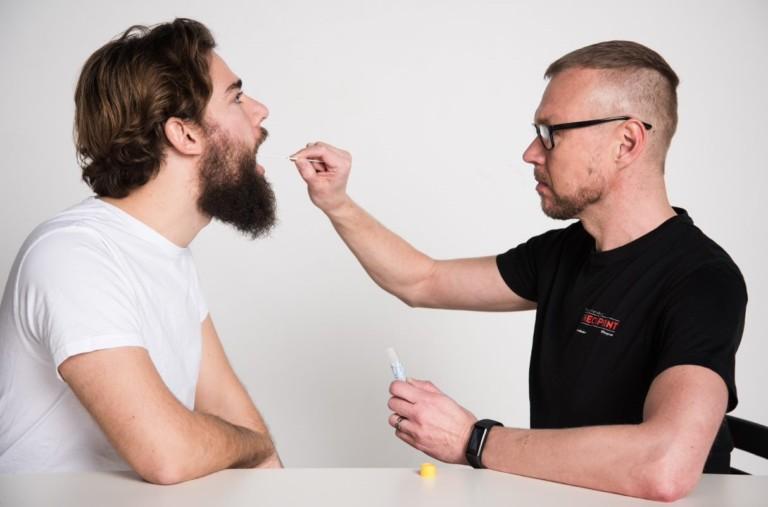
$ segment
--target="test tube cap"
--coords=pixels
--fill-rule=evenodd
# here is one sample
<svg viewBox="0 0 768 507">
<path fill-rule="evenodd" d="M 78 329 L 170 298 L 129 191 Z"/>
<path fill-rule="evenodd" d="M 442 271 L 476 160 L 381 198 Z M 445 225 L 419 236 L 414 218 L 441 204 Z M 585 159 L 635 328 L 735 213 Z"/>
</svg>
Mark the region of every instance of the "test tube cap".
<svg viewBox="0 0 768 507">
<path fill-rule="evenodd" d="M 435 465 L 431 463 L 423 463 L 420 468 L 419 475 L 424 478 L 434 478 L 437 473 L 437 469 Z"/>
</svg>

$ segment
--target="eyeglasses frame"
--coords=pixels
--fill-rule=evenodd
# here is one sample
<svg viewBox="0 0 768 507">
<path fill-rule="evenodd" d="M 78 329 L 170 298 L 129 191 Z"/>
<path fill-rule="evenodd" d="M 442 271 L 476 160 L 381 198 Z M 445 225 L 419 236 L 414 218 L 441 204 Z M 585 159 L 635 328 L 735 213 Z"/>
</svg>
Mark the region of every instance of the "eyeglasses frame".
<svg viewBox="0 0 768 507">
<path fill-rule="evenodd" d="M 581 121 L 564 123 L 554 125 L 550 125 L 533 123 L 537 136 L 545 149 L 550 152 L 555 147 L 554 132 L 559 130 L 576 129 L 588 127 L 615 121 L 625 121 L 633 119 L 631 116 L 616 116 L 614 117 Z M 549 131 L 549 138 L 551 141 L 551 147 L 547 147 L 547 144 L 541 134 L 540 127 L 546 127 Z M 651 124 L 641 121 L 646 130 L 650 130 L 653 128 Z"/>
</svg>

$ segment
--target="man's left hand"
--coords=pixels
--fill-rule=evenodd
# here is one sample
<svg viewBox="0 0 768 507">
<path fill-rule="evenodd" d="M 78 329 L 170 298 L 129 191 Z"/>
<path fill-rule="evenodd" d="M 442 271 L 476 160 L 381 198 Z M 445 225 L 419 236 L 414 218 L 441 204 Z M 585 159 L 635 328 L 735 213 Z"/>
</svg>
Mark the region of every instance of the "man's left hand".
<svg viewBox="0 0 768 507">
<path fill-rule="evenodd" d="M 474 424 L 478 418 L 443 393 L 429 381 L 423 381 L 408 378 L 407 382 L 395 381 L 390 384 L 390 392 L 393 396 L 389 399 L 388 406 L 394 413 L 388 419 L 389 424 L 396 429 L 395 435 L 408 444 L 432 457 L 444 462 L 458 464 L 467 464 L 465 453 L 467 443 Z"/>
</svg>

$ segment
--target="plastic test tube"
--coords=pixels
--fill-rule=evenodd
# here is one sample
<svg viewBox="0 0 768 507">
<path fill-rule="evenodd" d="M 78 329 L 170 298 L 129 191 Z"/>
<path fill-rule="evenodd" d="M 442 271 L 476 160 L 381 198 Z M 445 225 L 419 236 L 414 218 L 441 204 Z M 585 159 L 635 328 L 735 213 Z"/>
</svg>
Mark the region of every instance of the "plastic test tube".
<svg viewBox="0 0 768 507">
<path fill-rule="evenodd" d="M 387 348 L 387 352 L 391 363 L 391 368 L 394 378 L 397 380 L 405 381 L 406 377 L 405 370 L 396 353 L 393 347 Z"/>
</svg>

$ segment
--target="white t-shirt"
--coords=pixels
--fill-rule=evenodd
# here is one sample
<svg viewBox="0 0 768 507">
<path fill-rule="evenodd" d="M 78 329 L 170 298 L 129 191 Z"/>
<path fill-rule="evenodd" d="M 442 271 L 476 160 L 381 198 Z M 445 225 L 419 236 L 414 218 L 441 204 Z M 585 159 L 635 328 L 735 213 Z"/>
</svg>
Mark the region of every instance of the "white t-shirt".
<svg viewBox="0 0 768 507">
<path fill-rule="evenodd" d="M 57 372 L 61 362 L 74 355 L 113 347 L 138 346 L 146 349 L 166 386 L 187 408 L 193 409 L 201 355 L 201 323 L 208 314 L 189 249 L 178 247 L 148 226 L 114 206 L 91 197 L 37 227 L 24 242 L 10 273 L 0 308 L 0 473 L 130 469 L 109 443 L 101 430 Z"/>
</svg>

